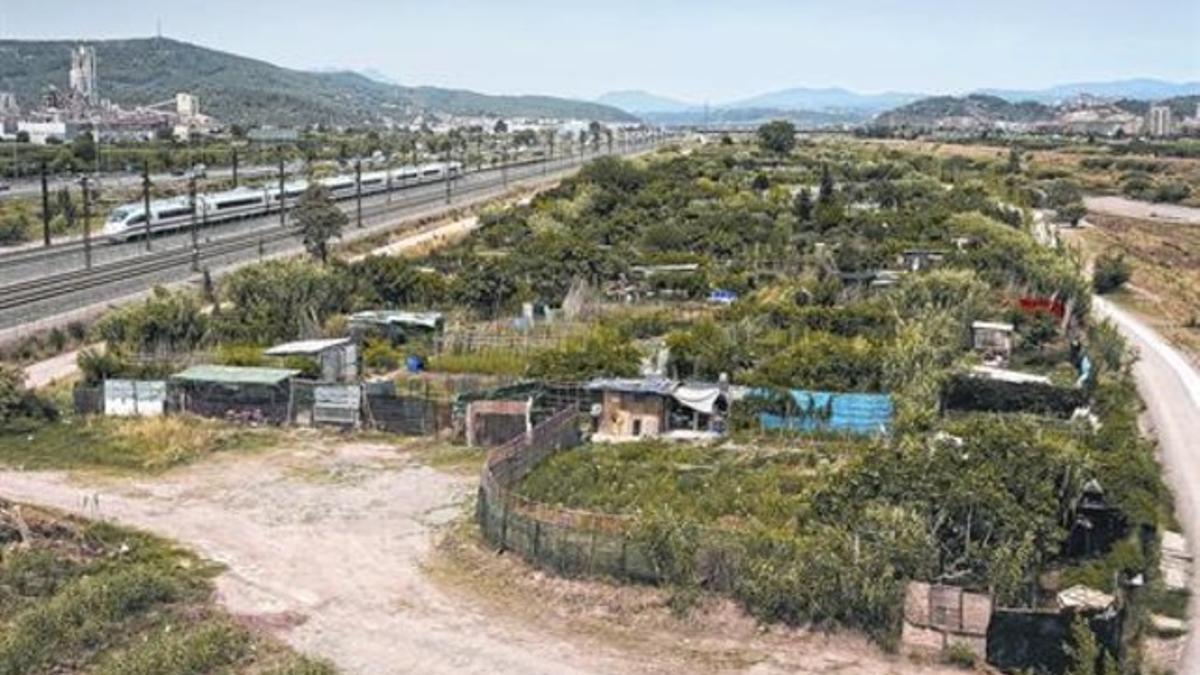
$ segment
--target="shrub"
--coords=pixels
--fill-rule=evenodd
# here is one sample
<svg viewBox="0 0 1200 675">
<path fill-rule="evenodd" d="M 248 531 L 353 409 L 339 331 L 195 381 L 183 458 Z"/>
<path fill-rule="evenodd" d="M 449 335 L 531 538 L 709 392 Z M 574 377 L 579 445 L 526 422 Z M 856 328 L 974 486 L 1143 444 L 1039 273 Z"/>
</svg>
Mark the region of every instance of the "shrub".
<svg viewBox="0 0 1200 675">
<path fill-rule="evenodd" d="M 26 389 L 24 385 L 25 374 L 22 370 L 0 363 L 0 429 L 23 419 L 33 421 L 52 420 L 57 418 L 58 412 L 52 403 L 39 397 L 33 392 Z"/>
<path fill-rule="evenodd" d="M 385 340 L 370 340 L 363 351 L 363 361 L 368 369 L 378 371 L 392 371 L 399 367 L 403 359 L 402 353 L 391 345 Z"/>
<path fill-rule="evenodd" d="M 1132 270 L 1130 264 L 1126 261 L 1123 253 L 1112 254 L 1106 253 L 1097 257 L 1094 264 L 1092 283 L 1094 290 L 1099 294 L 1105 294 L 1118 289 L 1122 286 L 1131 278 Z"/>
</svg>

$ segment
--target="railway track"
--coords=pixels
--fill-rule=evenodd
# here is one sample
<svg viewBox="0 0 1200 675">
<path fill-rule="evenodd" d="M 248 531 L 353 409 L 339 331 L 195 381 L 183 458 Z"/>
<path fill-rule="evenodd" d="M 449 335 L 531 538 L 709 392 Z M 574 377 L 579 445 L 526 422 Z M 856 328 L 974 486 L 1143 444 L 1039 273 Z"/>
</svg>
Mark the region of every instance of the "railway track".
<svg viewBox="0 0 1200 675">
<path fill-rule="evenodd" d="M 144 254 L 135 257 L 12 283 L 0 287 L 0 313 L 59 298 L 87 292 L 180 268 L 187 268 L 190 273 L 202 267 L 206 262 L 252 250 L 260 251 L 300 235 L 295 226 L 272 226 L 196 242 Z M 464 179 L 457 180 L 451 196 L 454 201 L 505 186 L 544 176 L 542 172 L 522 170 L 542 163 L 534 161 L 515 168 L 519 175 L 507 176 L 498 171 L 490 179 L 464 185 Z M 407 210 L 444 201 L 446 195 L 438 190 L 427 194 L 411 194 L 404 198 L 363 207 L 363 221 L 397 211 Z M 551 175 L 577 166 L 581 162 L 569 162 L 552 168 Z M 61 254 L 67 246 L 75 246 L 76 241 L 57 249 L 41 249 L 43 254 Z M 0 256 L 0 264 L 7 259 Z"/>
<path fill-rule="evenodd" d="M 81 256 L 89 245 L 80 239 L 52 243 L 48 246 L 31 247 L 8 251 L 0 250 L 0 265 L 25 265 L 51 260 L 66 255 L 77 254 Z M 539 167 L 549 162 L 548 170 L 555 171 L 582 164 L 584 160 L 574 157 L 568 159 L 544 160 L 535 160 L 511 163 L 505 168 L 466 170 L 458 181 L 491 174 L 502 177 L 504 172 L 520 172 L 535 166 Z M 401 183 L 393 188 L 392 194 L 402 197 L 387 203 L 386 208 L 393 209 L 403 208 L 406 204 L 403 197 L 407 192 L 424 189 L 437 188 L 443 185 L 442 181 L 405 185 Z M 100 235 L 94 233 L 89 244 L 94 249 L 107 245 L 107 241 Z M 354 213 L 354 199 L 339 201 L 340 207 L 349 214 Z M 241 220 L 270 217 L 278 211 L 265 211 L 260 214 L 247 216 Z M 378 192 L 363 196 L 365 200 L 375 200 L 388 194 Z M 162 237 L 174 235 L 186 231 L 187 227 L 156 235 Z M 208 226 L 213 227 L 230 224 L 237 221 L 225 221 Z M 367 216 L 367 206 L 362 213 Z M 129 245 L 134 245 L 135 240 L 130 240 Z"/>
</svg>

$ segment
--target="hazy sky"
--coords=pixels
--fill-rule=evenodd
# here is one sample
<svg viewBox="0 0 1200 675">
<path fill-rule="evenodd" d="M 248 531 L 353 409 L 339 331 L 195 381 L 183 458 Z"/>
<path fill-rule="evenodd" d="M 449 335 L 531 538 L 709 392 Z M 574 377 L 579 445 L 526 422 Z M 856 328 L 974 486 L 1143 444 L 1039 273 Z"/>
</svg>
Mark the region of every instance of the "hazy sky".
<svg viewBox="0 0 1200 675">
<path fill-rule="evenodd" d="M 164 35 L 296 68 L 374 68 L 402 82 L 467 88 L 492 93 L 542 93 L 591 98 L 609 90 L 638 88 L 699 102 L 718 102 L 794 86 L 842 86 L 863 91 L 896 90 L 951 94 L 983 87 L 1034 88 L 1061 82 L 1136 77 L 1200 81 L 1200 0 L 1155 0 L 1146 4 L 1124 0 L 905 0 L 866 2 L 861 0 L 610 0 L 603 2 L 532 0 L 286 0 L 179 0 L 148 2 L 128 0 L 3 0 L 0 4 L 0 36 L 7 38 L 108 38 L 152 35 L 160 19 Z"/>
</svg>

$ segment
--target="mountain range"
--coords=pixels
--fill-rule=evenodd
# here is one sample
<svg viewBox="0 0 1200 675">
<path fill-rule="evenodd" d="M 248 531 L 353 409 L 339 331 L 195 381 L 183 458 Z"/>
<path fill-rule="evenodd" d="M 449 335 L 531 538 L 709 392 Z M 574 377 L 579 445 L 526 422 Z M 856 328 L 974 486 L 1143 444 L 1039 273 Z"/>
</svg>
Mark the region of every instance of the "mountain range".
<svg viewBox="0 0 1200 675">
<path fill-rule="evenodd" d="M 704 106 L 640 90 L 612 92 L 599 97 L 597 101 L 627 111 L 654 123 L 685 124 L 707 121 L 713 123 L 745 123 L 779 117 L 796 120 L 800 112 L 818 124 L 859 123 L 883 113 L 928 101 L 927 106 L 906 111 L 919 116 L 925 110 L 946 109 L 948 100 L 962 101 L 960 108 L 980 112 L 990 111 L 1017 118 L 1026 117 L 1036 110 L 1024 105 L 1030 103 L 1051 106 L 1085 94 L 1111 100 L 1152 100 L 1175 99 L 1200 93 L 1200 82 L 1177 83 L 1154 79 L 1142 78 L 1109 81 L 1069 83 L 1040 89 L 982 89 L 961 98 L 903 92 L 861 93 L 841 88 L 791 88 L 762 94 L 739 100 Z M 1014 105 L 1010 111 L 1003 103 Z"/>
<path fill-rule="evenodd" d="M 382 80 L 373 70 L 370 76 L 349 71 L 313 72 L 282 68 L 269 63 L 170 39 L 149 38 L 93 41 L 88 43 L 96 48 L 99 95 L 123 106 L 148 105 L 168 100 L 181 90 L 198 95 L 203 112 L 229 124 L 290 126 L 315 124 L 342 125 L 373 125 L 388 121 L 405 122 L 421 114 L 490 115 L 505 117 L 545 117 L 596 120 L 605 122 L 636 121 L 636 117 L 619 109 L 597 103 L 546 96 L 490 96 L 469 91 L 423 86 L 404 86 Z M 71 49 L 78 41 L 0 40 L 0 91 L 13 91 L 20 106 L 27 108 L 36 105 L 48 84 L 66 89 Z"/>
</svg>

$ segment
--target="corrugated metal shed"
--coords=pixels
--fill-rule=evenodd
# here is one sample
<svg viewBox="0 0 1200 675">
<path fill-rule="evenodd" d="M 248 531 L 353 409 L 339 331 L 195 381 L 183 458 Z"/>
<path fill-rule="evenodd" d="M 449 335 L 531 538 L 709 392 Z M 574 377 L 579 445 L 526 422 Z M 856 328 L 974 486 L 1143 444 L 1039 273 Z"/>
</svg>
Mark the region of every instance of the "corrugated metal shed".
<svg viewBox="0 0 1200 675">
<path fill-rule="evenodd" d="M 268 368 L 207 365 L 197 365 L 174 375 L 171 379 L 178 381 L 212 383 L 235 384 L 277 385 L 300 374 L 299 370 Z"/>
</svg>

